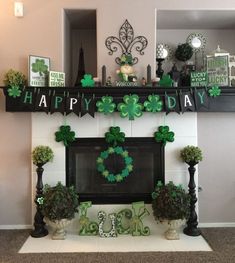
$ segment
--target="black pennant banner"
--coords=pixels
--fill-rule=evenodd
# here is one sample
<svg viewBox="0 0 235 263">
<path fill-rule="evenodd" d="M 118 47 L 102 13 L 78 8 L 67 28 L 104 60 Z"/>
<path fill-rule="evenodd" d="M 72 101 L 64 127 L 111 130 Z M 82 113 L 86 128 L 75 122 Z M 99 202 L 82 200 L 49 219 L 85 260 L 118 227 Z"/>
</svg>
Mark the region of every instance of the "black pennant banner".
<svg viewBox="0 0 235 263">
<path fill-rule="evenodd" d="M 23 89 L 23 90 L 21 94 L 20 100 L 21 104 L 25 105 L 29 109 L 32 111 L 34 110 L 35 106 L 35 101 L 36 97 L 35 94 L 34 89 L 27 88 Z"/>
<path fill-rule="evenodd" d="M 179 98 L 180 96 L 181 112 L 183 113 L 187 111 L 195 111 L 195 104 L 193 96 L 191 92 L 189 90 L 188 92 L 184 92 L 180 93 Z"/>
<path fill-rule="evenodd" d="M 208 95 L 205 89 L 202 88 L 198 89 L 195 88 L 194 95 L 195 102 L 196 106 L 197 111 L 198 110 L 203 107 L 208 109 L 209 107 L 209 100 Z"/>
<path fill-rule="evenodd" d="M 66 115 L 67 115 L 73 112 L 79 117 L 80 116 L 81 108 L 81 104 L 79 95 L 77 96 L 68 95 L 66 98 Z"/>
<path fill-rule="evenodd" d="M 55 112 L 59 112 L 67 115 L 73 112 L 79 117 L 88 114 L 93 117 L 94 117 L 96 109 L 96 104 L 95 95 L 93 94 L 78 93 L 76 94 L 73 91 L 71 95 L 69 91 L 53 90 L 36 87 L 34 88 L 23 88 L 21 95 L 20 102 L 29 109 L 33 111 L 42 111 L 49 112 L 52 114 Z M 194 111 L 198 110 L 203 107 L 205 108 L 209 108 L 209 99 L 206 88 L 195 89 L 188 91 L 177 90 L 172 95 L 172 91 L 168 95 L 167 91 L 163 96 L 165 100 L 165 109 L 167 115 L 171 112 L 183 113 L 187 111 Z"/>
<path fill-rule="evenodd" d="M 180 109 L 179 104 L 178 95 L 176 94 L 165 94 L 165 100 L 166 114 L 170 113 L 171 112 L 175 112 L 180 113 Z"/>
<path fill-rule="evenodd" d="M 95 97 L 94 95 L 90 96 L 86 95 L 87 96 L 82 96 L 81 101 L 81 117 L 85 115 L 86 114 L 88 114 L 94 118 L 95 112 Z"/>
<path fill-rule="evenodd" d="M 47 113 L 49 112 L 50 106 L 50 100 L 51 102 L 50 94 L 50 90 L 40 90 L 39 88 L 39 91 L 37 95 L 36 94 L 35 110 L 42 110 L 46 112 Z"/>
<path fill-rule="evenodd" d="M 55 112 L 59 112 L 63 114 L 64 114 L 65 110 L 65 97 L 63 93 L 59 92 L 55 92 L 51 97 L 51 101 L 50 112 L 52 114 Z"/>
</svg>

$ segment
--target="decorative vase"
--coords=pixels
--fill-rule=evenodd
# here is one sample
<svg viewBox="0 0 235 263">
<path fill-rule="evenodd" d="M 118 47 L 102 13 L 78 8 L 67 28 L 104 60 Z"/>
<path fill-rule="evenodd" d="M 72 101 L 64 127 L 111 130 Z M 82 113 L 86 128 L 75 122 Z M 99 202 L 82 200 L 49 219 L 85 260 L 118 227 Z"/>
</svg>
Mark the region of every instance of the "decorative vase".
<svg viewBox="0 0 235 263">
<path fill-rule="evenodd" d="M 53 234 L 52 235 L 52 239 L 55 240 L 64 240 L 66 237 L 66 232 L 65 227 L 69 225 L 70 224 L 72 220 L 66 219 L 66 218 L 64 219 L 52 221 L 47 218 L 45 218 L 46 223 L 51 226 L 54 230 Z"/>
<path fill-rule="evenodd" d="M 184 234 L 191 236 L 197 236 L 201 235 L 201 233 L 200 229 L 197 228 L 198 223 L 197 218 L 197 214 L 195 209 L 195 205 L 197 201 L 196 193 L 195 188 L 196 190 L 196 185 L 194 179 L 194 174 L 196 170 L 194 166 L 198 163 L 196 162 L 188 162 L 189 167 L 188 169 L 190 176 L 189 184 L 188 185 L 189 189 L 190 201 L 190 215 L 188 220 L 187 221 L 187 225 L 185 229 L 184 227 Z"/>
<path fill-rule="evenodd" d="M 171 240 L 178 240 L 180 239 L 179 235 L 179 231 L 178 233 L 180 227 L 185 223 L 185 220 L 179 219 L 175 219 L 177 220 L 169 220 L 165 221 L 167 222 L 168 229 L 167 229 L 164 234 L 166 239 Z"/>
<path fill-rule="evenodd" d="M 43 163 L 38 163 L 37 166 L 36 173 L 37 171 L 37 176 L 36 193 L 34 201 L 36 205 L 36 212 L 34 218 L 34 230 L 32 230 L 30 234 L 32 237 L 39 238 L 48 235 L 48 231 L 45 227 L 45 222 L 43 221 L 43 217 L 40 204 L 39 203 L 40 198 L 44 197 L 43 196 L 43 188 L 42 175 L 44 170 L 42 166 L 45 164 Z"/>
</svg>

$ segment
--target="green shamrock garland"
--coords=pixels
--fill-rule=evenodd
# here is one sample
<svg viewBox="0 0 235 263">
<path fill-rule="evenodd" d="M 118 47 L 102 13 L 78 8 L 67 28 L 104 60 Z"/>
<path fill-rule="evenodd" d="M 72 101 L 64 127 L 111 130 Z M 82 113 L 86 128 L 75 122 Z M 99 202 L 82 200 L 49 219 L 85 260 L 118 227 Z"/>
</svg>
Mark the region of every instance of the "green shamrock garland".
<svg viewBox="0 0 235 263">
<path fill-rule="evenodd" d="M 20 97 L 22 91 L 21 91 L 19 86 L 15 86 L 13 85 L 11 86 L 7 89 L 7 91 L 9 96 L 14 98 L 19 97 Z"/>
<path fill-rule="evenodd" d="M 114 112 L 115 107 L 116 109 L 116 105 L 117 104 L 113 103 L 113 98 L 110 96 L 104 96 L 100 99 L 102 100 L 97 101 L 96 105 L 98 109 L 98 112 L 104 113 L 106 115 Z"/>
<path fill-rule="evenodd" d="M 158 129 L 158 131 L 154 133 L 155 140 L 158 142 L 162 142 L 165 147 L 166 143 L 167 142 L 173 142 L 174 140 L 174 132 L 170 131 L 169 130 L 169 126 L 159 126 Z"/>
<path fill-rule="evenodd" d="M 114 147 L 117 146 L 118 143 L 123 143 L 125 140 L 125 133 L 120 131 L 120 127 L 116 126 L 118 127 L 111 127 L 109 128 L 109 132 L 106 132 L 105 134 L 105 138 L 106 142 L 113 145 Z"/>
<path fill-rule="evenodd" d="M 123 118 L 128 117 L 130 121 L 131 120 L 134 120 L 135 117 L 141 117 L 143 113 L 142 111 L 143 107 L 144 106 L 140 103 L 138 103 L 139 99 L 139 96 L 135 94 L 131 95 L 125 95 L 123 98 L 124 103 L 119 103 L 118 106 L 118 111 L 120 112 L 120 116 Z"/>
<path fill-rule="evenodd" d="M 216 97 L 220 95 L 221 93 L 221 89 L 216 85 L 212 86 L 209 90 L 209 96 L 214 97 Z"/>
<path fill-rule="evenodd" d="M 75 140 L 75 132 L 73 131 L 71 131 L 71 127 L 68 125 L 62 125 L 64 126 L 60 126 L 59 131 L 55 132 L 55 136 L 56 136 L 55 140 L 58 142 L 63 141 L 65 147 L 69 146 L 69 144 Z"/>
<path fill-rule="evenodd" d="M 163 107 L 163 103 L 162 100 L 161 100 L 159 95 L 155 95 L 153 94 L 148 96 L 148 101 L 146 101 L 144 102 L 144 106 L 147 112 L 159 112 L 161 111 Z"/>
<path fill-rule="evenodd" d="M 82 80 L 81 79 L 82 87 L 94 87 L 94 85 L 95 81 L 93 79 L 91 74 L 85 74 Z"/>
</svg>

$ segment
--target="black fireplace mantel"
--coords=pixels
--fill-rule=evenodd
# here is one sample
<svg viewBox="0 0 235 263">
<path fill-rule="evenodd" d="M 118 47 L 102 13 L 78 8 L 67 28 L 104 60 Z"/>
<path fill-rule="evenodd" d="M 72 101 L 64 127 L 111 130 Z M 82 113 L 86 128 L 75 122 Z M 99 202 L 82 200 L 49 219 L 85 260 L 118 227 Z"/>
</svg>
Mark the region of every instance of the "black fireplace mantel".
<svg viewBox="0 0 235 263">
<path fill-rule="evenodd" d="M 62 95 L 64 92 L 68 92 L 71 94 L 95 95 L 95 100 L 99 100 L 103 96 L 107 95 L 112 96 L 117 103 L 121 102 L 124 95 L 136 94 L 140 97 L 140 102 L 144 102 L 150 94 L 154 94 L 162 96 L 166 94 L 173 94 L 190 91 L 193 92 L 194 88 L 192 87 L 171 87 L 167 88 L 163 87 L 99 87 L 91 88 L 59 87 L 40 87 L 40 89 L 50 89 L 53 93 L 55 90 L 58 94 L 58 90 Z M 202 107 L 196 111 L 199 112 L 235 112 L 235 87 L 221 87 L 221 95 L 215 98 L 209 96 L 209 108 Z M 19 98 L 13 98 L 6 95 L 6 112 L 29 112 L 36 111 L 31 109 L 26 105 L 22 105 Z M 0 87 L 4 90 L 5 96 L 7 92 L 6 87 Z M 34 87 L 29 87 L 27 88 L 34 89 Z"/>
</svg>

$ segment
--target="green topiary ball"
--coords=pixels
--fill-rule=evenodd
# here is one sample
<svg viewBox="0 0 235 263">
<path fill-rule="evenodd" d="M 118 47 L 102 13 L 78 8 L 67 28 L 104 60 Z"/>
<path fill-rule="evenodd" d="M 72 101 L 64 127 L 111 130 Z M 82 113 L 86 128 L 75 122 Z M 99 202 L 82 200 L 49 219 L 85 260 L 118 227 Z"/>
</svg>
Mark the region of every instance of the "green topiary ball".
<svg viewBox="0 0 235 263">
<path fill-rule="evenodd" d="M 33 163 L 36 165 L 41 164 L 46 164 L 48 162 L 53 160 L 54 154 L 52 150 L 49 146 L 45 146 L 39 145 L 41 146 L 38 146 L 33 149 L 32 156 Z"/>
<path fill-rule="evenodd" d="M 177 50 L 176 48 L 175 55 L 176 59 L 180 60 L 178 61 L 182 61 L 184 62 L 188 60 L 192 57 L 193 53 L 193 49 L 192 48 L 188 43 L 186 43 L 178 45 Z"/>
<path fill-rule="evenodd" d="M 188 193 L 179 185 L 179 186 L 175 185 L 171 180 L 169 183 L 164 185 L 160 182 L 159 181 L 157 185 L 155 188 L 153 193 L 152 194 L 152 203 L 153 213 L 156 221 L 163 222 L 161 221 L 169 220 L 188 219 L 190 211 L 190 197 Z"/>
<path fill-rule="evenodd" d="M 203 159 L 202 152 L 200 148 L 195 146 L 189 146 L 189 145 L 185 147 L 180 151 L 180 156 L 183 161 L 187 163 L 197 163 Z"/>
</svg>

